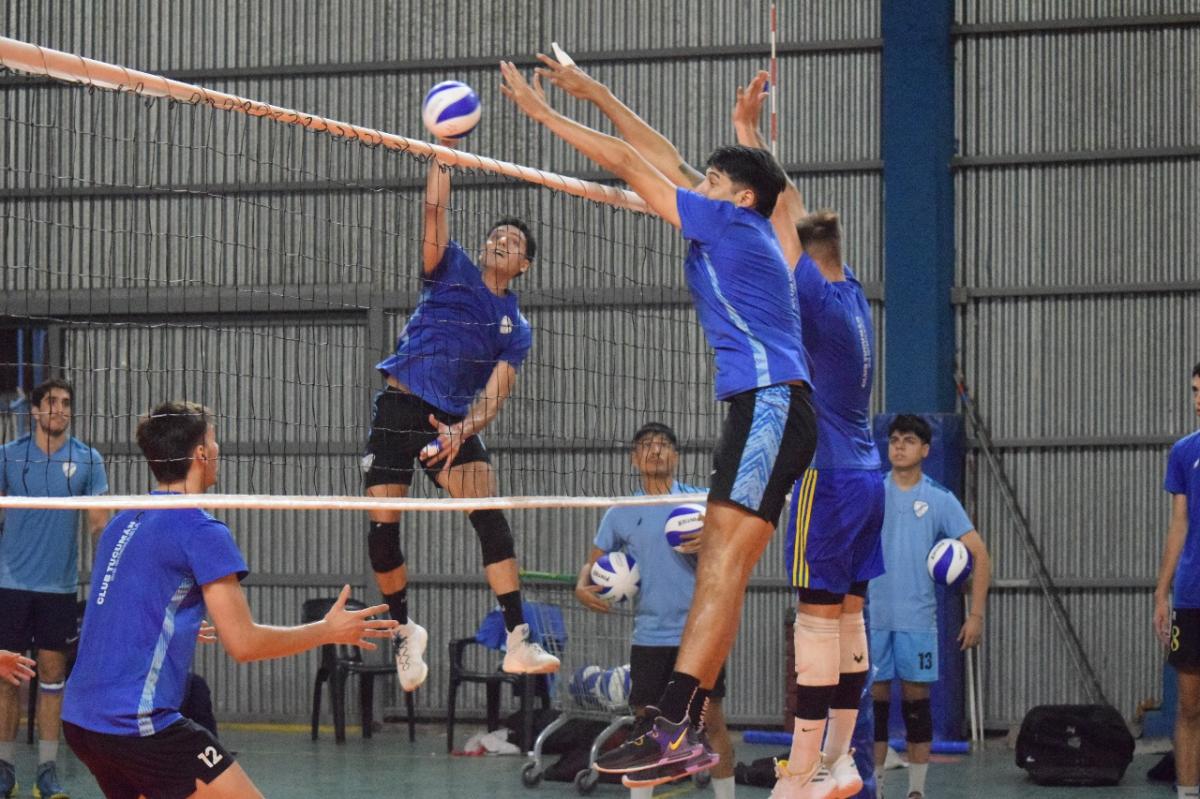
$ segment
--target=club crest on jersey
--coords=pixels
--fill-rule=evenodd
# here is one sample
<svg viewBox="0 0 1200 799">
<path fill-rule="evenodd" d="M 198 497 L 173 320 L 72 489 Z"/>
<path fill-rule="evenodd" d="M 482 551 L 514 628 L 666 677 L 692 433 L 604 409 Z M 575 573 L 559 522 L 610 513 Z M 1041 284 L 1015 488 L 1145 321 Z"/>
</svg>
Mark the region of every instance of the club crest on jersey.
<svg viewBox="0 0 1200 799">
<path fill-rule="evenodd" d="M 929 506 L 927 502 L 919 500 L 913 502 L 913 511 L 917 518 L 921 518 L 927 513 Z"/>
<path fill-rule="evenodd" d="M 508 315 L 504 315 L 500 321 L 499 330 L 502 335 L 507 335 L 512 333 L 513 329 L 513 323 L 511 319 Z"/>
<path fill-rule="evenodd" d="M 75 475 L 77 471 L 77 464 L 72 462 L 66 462 L 62 464 L 63 474 L 69 479 Z"/>
</svg>

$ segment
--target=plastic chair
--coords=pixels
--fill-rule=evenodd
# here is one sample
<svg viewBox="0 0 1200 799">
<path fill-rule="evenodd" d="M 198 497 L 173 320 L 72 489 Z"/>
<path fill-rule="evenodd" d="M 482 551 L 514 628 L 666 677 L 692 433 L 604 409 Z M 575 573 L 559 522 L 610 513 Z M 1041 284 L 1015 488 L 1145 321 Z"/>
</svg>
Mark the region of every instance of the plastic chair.
<svg viewBox="0 0 1200 799">
<path fill-rule="evenodd" d="M 505 684 L 511 685 L 514 698 L 519 698 L 524 736 L 523 740 L 529 742 L 533 740 L 533 721 L 534 709 L 531 699 L 535 694 L 541 697 L 543 709 L 550 709 L 550 699 L 546 675 L 529 675 L 511 674 L 501 671 L 499 662 L 490 670 L 478 667 L 472 668 L 467 661 L 469 647 L 477 647 L 490 656 L 494 654 L 493 650 L 479 643 L 474 636 L 452 640 L 449 644 L 450 671 L 447 708 L 447 752 L 453 751 L 455 721 L 456 717 L 456 696 L 460 685 L 464 683 L 484 684 L 486 688 L 487 706 L 487 731 L 493 731 L 500 726 L 500 709 L 501 687 Z M 479 662 L 478 656 L 472 660 Z"/>
<path fill-rule="evenodd" d="M 346 742 L 346 716 L 345 707 L 346 683 L 353 674 L 359 676 L 361 725 L 363 738 L 372 738 L 374 683 L 376 677 L 398 676 L 393 663 L 364 663 L 361 649 L 353 645 L 327 644 L 320 647 L 320 662 L 314 682 L 311 724 L 311 740 L 318 739 L 318 727 L 321 705 L 321 683 L 328 682 L 336 740 L 338 744 Z M 322 620 L 336 601 L 336 596 L 306 600 L 303 605 L 303 621 L 307 623 Z M 414 696 L 412 692 L 404 692 L 410 743 L 415 740 Z M 352 598 L 345 603 L 348 610 L 360 610 L 368 606 Z"/>
</svg>

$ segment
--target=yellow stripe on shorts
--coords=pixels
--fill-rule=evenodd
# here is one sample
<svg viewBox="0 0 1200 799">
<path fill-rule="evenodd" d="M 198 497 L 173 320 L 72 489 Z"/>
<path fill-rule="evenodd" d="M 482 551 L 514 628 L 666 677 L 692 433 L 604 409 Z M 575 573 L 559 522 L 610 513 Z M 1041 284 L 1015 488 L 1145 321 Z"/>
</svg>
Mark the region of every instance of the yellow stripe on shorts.
<svg viewBox="0 0 1200 799">
<path fill-rule="evenodd" d="M 805 554 L 812 512 L 813 501 L 818 475 L 817 469 L 810 469 L 805 472 L 797 499 L 796 526 L 794 532 L 794 559 L 792 573 L 792 582 L 795 587 L 808 588 L 809 574 L 809 567 Z"/>
</svg>

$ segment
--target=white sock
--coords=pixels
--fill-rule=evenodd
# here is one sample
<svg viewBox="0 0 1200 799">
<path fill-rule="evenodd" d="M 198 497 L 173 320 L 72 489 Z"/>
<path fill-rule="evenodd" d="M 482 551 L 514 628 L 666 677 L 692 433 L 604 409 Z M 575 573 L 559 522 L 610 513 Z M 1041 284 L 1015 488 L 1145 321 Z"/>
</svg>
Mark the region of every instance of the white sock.
<svg viewBox="0 0 1200 799">
<path fill-rule="evenodd" d="M 734 799 L 735 795 L 735 777 L 725 777 L 727 778 L 713 779 L 711 783 L 714 793 L 716 799 Z"/>
<path fill-rule="evenodd" d="M 1177 786 L 1177 799 L 1196 799 L 1200 798 L 1200 786 Z"/>
<path fill-rule="evenodd" d="M 40 765 L 49 762 L 55 762 L 59 746 L 59 742 L 57 739 L 52 741 L 39 740 L 38 745 L 38 764 Z"/>
<path fill-rule="evenodd" d="M 909 793 L 916 791 L 924 794 L 925 790 L 925 782 L 928 763 L 919 764 L 910 762 L 908 771 L 909 781 Z"/>
<path fill-rule="evenodd" d="M 820 759 L 821 753 L 820 749 L 825 729 L 825 720 L 811 720 L 795 718 L 793 738 L 788 761 L 788 771 L 792 774 L 799 774 L 811 767 L 813 763 Z"/>
<path fill-rule="evenodd" d="M 0 741 L 0 761 L 1 761 L 11 764 L 15 764 L 15 741 Z"/>
<path fill-rule="evenodd" d="M 831 764 L 843 755 L 848 754 L 857 720 L 858 713 L 857 709 L 831 709 L 829 715 L 824 750 L 827 761 Z"/>
<path fill-rule="evenodd" d="M 635 787 L 629 789 L 629 793 L 630 799 L 651 799 L 653 791 L 653 787 Z"/>
</svg>

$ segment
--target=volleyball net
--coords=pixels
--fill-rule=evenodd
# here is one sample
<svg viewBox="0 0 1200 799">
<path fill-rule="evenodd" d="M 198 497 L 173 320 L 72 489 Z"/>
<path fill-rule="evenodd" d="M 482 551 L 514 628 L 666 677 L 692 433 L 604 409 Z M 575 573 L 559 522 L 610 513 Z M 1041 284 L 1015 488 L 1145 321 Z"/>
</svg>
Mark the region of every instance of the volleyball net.
<svg viewBox="0 0 1200 799">
<path fill-rule="evenodd" d="M 212 408 L 222 449 L 221 493 L 191 502 L 211 508 L 462 509 L 452 500 L 429 501 L 430 487 L 418 476 L 412 500 L 364 500 L 360 462 L 370 427 L 373 394 L 384 385 L 375 365 L 390 353 L 420 297 L 422 218 L 426 172 L 432 159 L 454 171 L 448 209 L 451 237 L 476 254 L 495 220 L 512 215 L 527 222 L 540 247 L 532 268 L 512 285 L 533 330 L 533 344 L 510 399 L 484 433 L 503 496 L 466 507 L 599 507 L 638 488 L 629 460 L 629 437 L 646 421 L 660 421 L 677 430 L 681 444 L 680 479 L 702 484 L 719 424 L 707 351 L 684 288 L 679 238 L 623 188 L 382 132 L 379 119 L 360 126 L 310 111 L 360 89 L 349 75 L 330 93 L 305 96 L 299 82 L 242 80 L 206 88 L 0 37 L 0 149 L 1 329 L 2 444 L 29 431 L 28 391 L 41 377 L 64 376 L 75 386 L 73 433 L 105 458 L 111 497 L 68 497 L 54 507 L 123 507 L 145 503 L 151 476 L 132 436 L 139 416 L 162 400 L 184 398 Z M 557 150 L 500 98 L 494 69 L 468 76 L 484 100 L 483 137 L 551 168 Z M 445 76 L 421 76 L 421 85 L 378 96 L 381 119 L 392 109 L 415 124 L 424 87 Z M 38 505 L 10 487 L 0 507 Z"/>
</svg>

